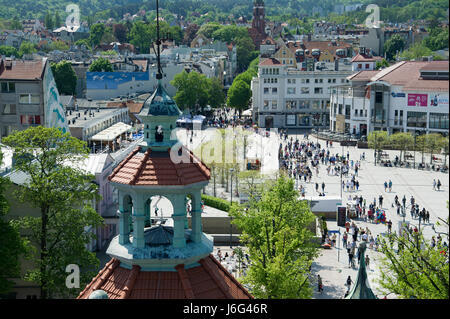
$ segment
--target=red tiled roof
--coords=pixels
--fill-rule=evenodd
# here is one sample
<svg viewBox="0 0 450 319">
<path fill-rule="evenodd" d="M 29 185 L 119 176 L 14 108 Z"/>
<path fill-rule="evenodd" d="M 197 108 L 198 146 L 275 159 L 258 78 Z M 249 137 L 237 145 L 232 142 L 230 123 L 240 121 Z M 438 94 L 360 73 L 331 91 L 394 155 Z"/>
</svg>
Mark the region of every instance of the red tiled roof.
<svg viewBox="0 0 450 319">
<path fill-rule="evenodd" d="M 305 57 L 313 57 L 312 52 L 313 49 L 319 49 L 321 53 L 327 51 L 334 56 L 336 56 L 336 50 L 340 49 L 344 49 L 346 50 L 351 47 L 351 44 L 347 43 L 343 41 L 336 41 L 334 46 L 331 41 L 304 41 L 302 45 L 299 41 L 295 42 L 287 42 L 287 46 L 291 51 L 295 53 L 297 49 L 309 50 L 309 54 L 305 54 Z"/>
<path fill-rule="evenodd" d="M 421 70 L 426 71 L 449 71 L 449 61 L 432 61 L 432 63 L 429 63 L 422 67 Z"/>
<path fill-rule="evenodd" d="M 352 58 L 351 62 L 374 62 L 382 59 L 382 57 L 376 57 L 372 56 L 364 55 L 360 53 L 359 53 L 354 57 Z"/>
<path fill-rule="evenodd" d="M 364 71 L 360 71 L 346 78 L 351 81 L 365 81 L 369 82 L 371 78 L 377 74 L 377 73 L 381 71 L 378 70 L 368 70 Z"/>
<path fill-rule="evenodd" d="M 263 60 L 262 60 L 259 65 L 262 66 L 280 65 L 281 65 L 281 62 L 274 58 L 267 58 Z"/>
<path fill-rule="evenodd" d="M 0 80 L 28 80 L 43 79 L 44 70 L 45 64 L 44 60 L 30 60 L 32 61 L 24 60 L 11 60 L 9 61 L 5 60 L 1 60 L 0 65 Z M 8 63 L 12 66 L 10 68 L 6 67 Z"/>
<path fill-rule="evenodd" d="M 109 102 L 107 103 L 107 107 L 125 107 L 125 105 L 128 109 L 130 114 L 131 113 L 139 114 L 143 106 L 143 103 L 136 103 L 132 100 L 128 100 L 130 101 L 122 102 Z"/>
<path fill-rule="evenodd" d="M 189 158 L 189 163 L 175 163 L 171 160 L 169 151 L 163 152 L 152 152 L 150 147 L 144 154 L 139 147 L 132 151 L 114 170 L 108 179 L 112 182 L 129 185 L 145 186 L 154 185 L 162 185 L 171 186 L 186 185 L 210 180 L 210 169 L 204 164 L 190 151 L 183 146 L 183 154 L 188 154 Z"/>
<path fill-rule="evenodd" d="M 183 264 L 175 267 L 176 272 L 170 271 L 141 271 L 140 266 L 134 265 L 131 270 L 121 267 L 119 260 L 112 258 L 105 266 L 93 279 L 79 295 L 76 299 L 88 299 L 92 292 L 100 289 L 105 291 L 108 295 L 109 299 L 253 299 L 253 296 L 219 263 L 211 254 L 199 261 L 200 266 L 185 269 Z"/>
<path fill-rule="evenodd" d="M 403 86 L 404 90 L 438 91 L 443 92 L 449 92 L 449 84 L 448 80 L 433 80 L 421 79 L 420 70 L 422 70 L 426 67 L 431 68 L 437 67 L 442 68 L 442 62 L 447 62 L 447 66 L 449 61 L 434 61 L 430 62 L 426 61 L 404 61 L 396 64 L 385 70 L 386 74 L 379 74 L 376 78 L 377 81 L 384 81 L 394 85 Z"/>
</svg>

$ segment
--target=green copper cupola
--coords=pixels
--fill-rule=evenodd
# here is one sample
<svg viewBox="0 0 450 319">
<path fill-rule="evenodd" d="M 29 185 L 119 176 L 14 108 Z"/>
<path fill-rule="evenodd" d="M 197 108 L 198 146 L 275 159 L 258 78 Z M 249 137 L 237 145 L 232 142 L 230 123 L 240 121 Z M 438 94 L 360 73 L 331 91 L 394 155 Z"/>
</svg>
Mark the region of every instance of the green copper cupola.
<svg viewBox="0 0 450 319">
<path fill-rule="evenodd" d="M 175 102 L 167 93 L 163 87 L 159 79 L 156 90 L 144 103 L 140 113 L 137 116 L 144 125 L 144 145 L 140 145 L 146 149 L 149 147 L 153 150 L 166 150 L 178 142 L 175 134 L 171 133 L 176 127 L 176 121 L 182 113 L 179 109 Z"/>
</svg>

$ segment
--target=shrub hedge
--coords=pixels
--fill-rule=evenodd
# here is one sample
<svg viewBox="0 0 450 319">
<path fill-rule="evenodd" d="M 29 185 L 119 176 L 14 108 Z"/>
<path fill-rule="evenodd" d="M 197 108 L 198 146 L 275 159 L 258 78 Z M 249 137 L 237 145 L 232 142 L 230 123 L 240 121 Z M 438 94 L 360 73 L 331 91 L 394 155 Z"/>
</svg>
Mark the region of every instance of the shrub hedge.
<svg viewBox="0 0 450 319">
<path fill-rule="evenodd" d="M 208 206 L 224 211 L 228 212 L 230 208 L 230 203 L 226 200 L 212 196 L 202 194 L 201 197 L 203 201 L 204 205 Z"/>
</svg>

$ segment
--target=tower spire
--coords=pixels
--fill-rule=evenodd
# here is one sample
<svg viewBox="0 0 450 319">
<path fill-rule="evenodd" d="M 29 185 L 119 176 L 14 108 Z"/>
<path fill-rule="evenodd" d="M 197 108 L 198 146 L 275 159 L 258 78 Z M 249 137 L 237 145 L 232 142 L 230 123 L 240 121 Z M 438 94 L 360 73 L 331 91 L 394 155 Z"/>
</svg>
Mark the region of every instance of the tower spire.
<svg viewBox="0 0 450 319">
<path fill-rule="evenodd" d="M 160 60 L 160 47 L 161 43 L 160 34 L 159 15 L 159 0 L 156 0 L 156 4 L 157 22 L 157 27 L 156 25 L 157 31 L 157 42 L 156 40 L 157 50 L 156 54 L 157 58 L 157 64 L 158 70 L 156 76 L 156 77 L 159 83 L 162 78 L 162 70 Z"/>
</svg>

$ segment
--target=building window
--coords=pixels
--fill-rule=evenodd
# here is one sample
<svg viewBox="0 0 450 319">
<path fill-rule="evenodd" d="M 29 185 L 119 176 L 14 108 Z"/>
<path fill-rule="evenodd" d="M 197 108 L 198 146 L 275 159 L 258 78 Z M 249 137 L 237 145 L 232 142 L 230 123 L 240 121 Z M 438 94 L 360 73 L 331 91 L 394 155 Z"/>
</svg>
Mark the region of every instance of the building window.
<svg viewBox="0 0 450 319">
<path fill-rule="evenodd" d="M 314 93 L 317 94 L 323 94 L 323 88 L 314 88 Z"/>
<path fill-rule="evenodd" d="M 268 100 L 264 100 L 263 110 L 264 108 L 264 110 L 268 110 L 269 106 L 269 101 Z"/>
<path fill-rule="evenodd" d="M 449 129 L 449 114 L 447 113 L 430 113 L 429 116 L 429 128 L 434 129 Z"/>
<path fill-rule="evenodd" d="M 308 100 L 301 100 L 301 102 L 300 100 L 298 104 L 299 108 L 300 109 L 309 109 L 310 107 L 310 101 Z"/>
<path fill-rule="evenodd" d="M 272 109 L 276 109 L 277 107 L 277 100 L 272 100 Z"/>
<path fill-rule="evenodd" d="M 277 88 L 272 88 L 272 94 L 277 94 Z"/>
<path fill-rule="evenodd" d="M 376 92 L 375 95 L 375 103 L 379 103 L 379 104 L 383 103 L 383 92 Z"/>
<path fill-rule="evenodd" d="M 2 114 L 5 115 L 12 115 L 16 114 L 16 105 L 14 104 L 4 104 L 3 106 L 3 110 Z"/>
<path fill-rule="evenodd" d="M 425 112 L 407 112 L 407 126 L 409 127 L 413 127 L 426 128 L 427 120 L 427 113 Z"/>
<path fill-rule="evenodd" d="M 19 103 L 24 104 L 39 104 L 40 102 L 40 97 L 39 95 L 27 94 L 20 94 L 19 99 Z"/>
<path fill-rule="evenodd" d="M 301 94 L 309 94 L 310 92 L 309 88 L 307 87 L 302 87 L 301 90 Z"/>
<path fill-rule="evenodd" d="M 266 87 L 264 89 L 264 94 L 269 94 L 269 89 L 270 88 Z"/>
<path fill-rule="evenodd" d="M 295 94 L 296 92 L 296 88 L 294 87 L 288 87 L 287 90 L 287 94 Z"/>
<path fill-rule="evenodd" d="M 20 121 L 22 125 L 28 125 L 37 124 L 41 124 L 41 120 L 40 115 L 21 115 L 20 117 Z"/>
<path fill-rule="evenodd" d="M 286 108 L 287 110 L 296 109 L 297 105 L 297 101 L 292 100 L 288 100 L 287 102 L 286 100 Z"/>
<path fill-rule="evenodd" d="M 358 64 L 358 69 L 362 69 L 362 64 Z"/>
<path fill-rule="evenodd" d="M 13 82 L 2 82 L 1 85 L 1 92 L 4 93 L 11 93 L 15 92 L 15 83 Z"/>
<path fill-rule="evenodd" d="M 366 69 L 369 69 L 370 67 L 370 65 L 368 64 L 366 64 Z"/>
<path fill-rule="evenodd" d="M 311 104 L 313 109 L 318 110 L 320 109 L 320 101 L 318 100 L 313 100 Z"/>
</svg>

